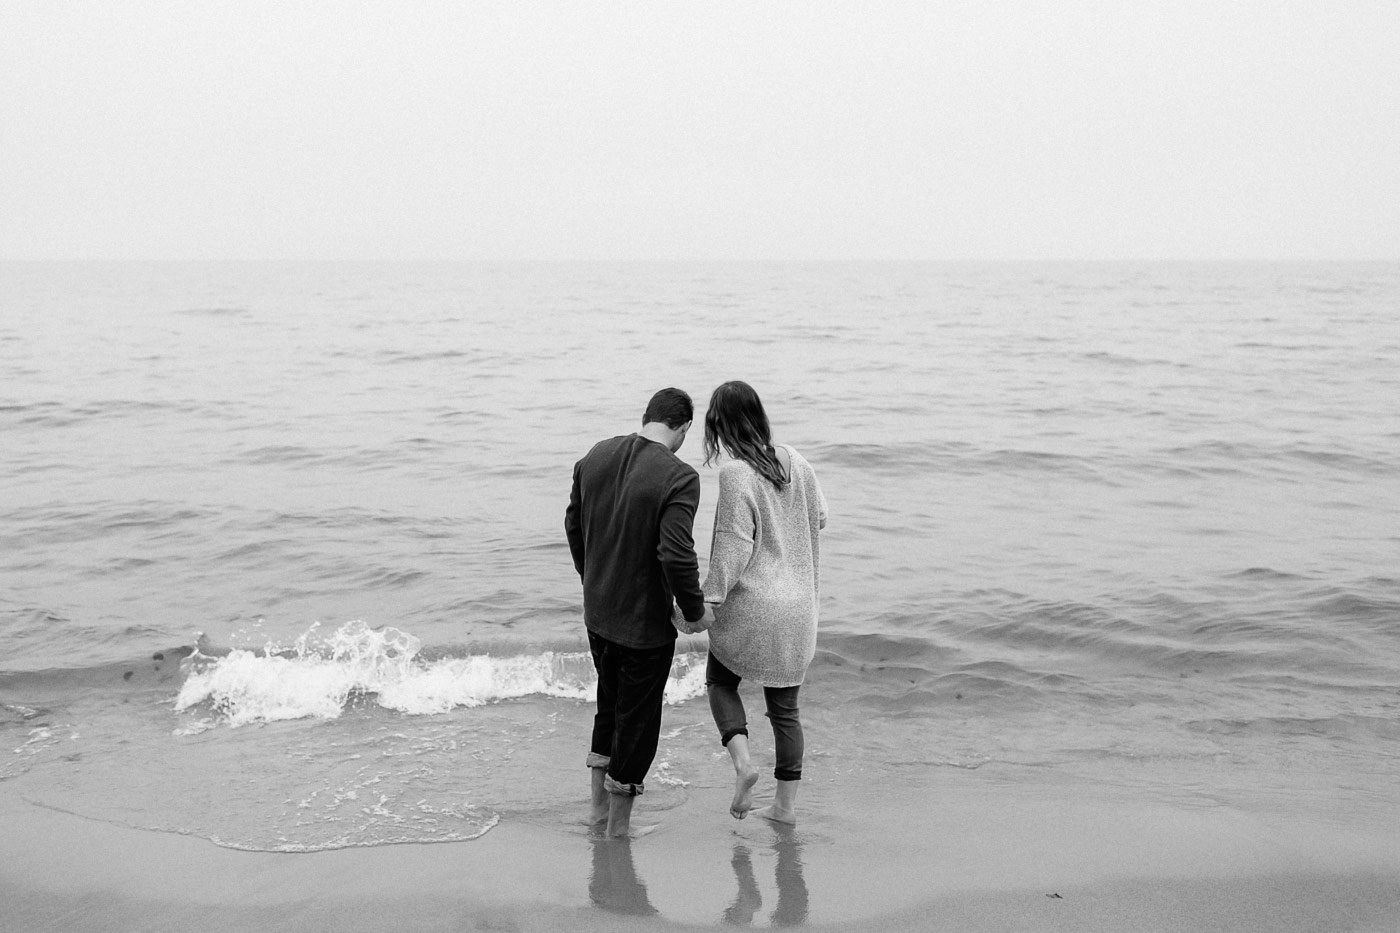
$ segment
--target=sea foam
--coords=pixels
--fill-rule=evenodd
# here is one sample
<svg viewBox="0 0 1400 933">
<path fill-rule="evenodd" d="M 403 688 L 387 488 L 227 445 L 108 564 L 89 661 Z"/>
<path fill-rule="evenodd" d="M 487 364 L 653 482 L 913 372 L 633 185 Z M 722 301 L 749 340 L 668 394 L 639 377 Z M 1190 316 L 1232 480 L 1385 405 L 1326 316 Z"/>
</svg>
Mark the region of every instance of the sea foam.
<svg viewBox="0 0 1400 933">
<path fill-rule="evenodd" d="M 592 701 L 598 684 L 587 652 L 552 652 L 500 657 L 483 654 L 425 660 L 419 657 L 421 643 L 417 637 L 392 627 L 374 629 L 359 621 L 346 623 L 320 643 L 308 631 L 287 651 L 270 645 L 262 651 L 235 649 L 217 658 L 197 651 L 187 662 L 189 672 L 174 703 L 178 712 L 206 704 L 232 726 L 304 718 L 336 719 L 352 699 L 365 699 L 385 708 L 411 715 L 427 715 L 533 695 Z M 664 700 L 673 705 L 704 694 L 704 658 L 692 652 L 675 657 Z"/>
</svg>

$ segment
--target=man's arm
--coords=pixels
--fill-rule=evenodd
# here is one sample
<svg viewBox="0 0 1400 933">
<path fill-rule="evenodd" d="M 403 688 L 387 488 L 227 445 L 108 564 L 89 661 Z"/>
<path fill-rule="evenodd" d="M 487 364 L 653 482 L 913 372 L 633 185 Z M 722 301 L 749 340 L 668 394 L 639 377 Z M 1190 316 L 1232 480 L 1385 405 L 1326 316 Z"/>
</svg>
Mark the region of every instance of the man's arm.
<svg viewBox="0 0 1400 933">
<path fill-rule="evenodd" d="M 671 492 L 662 510 L 660 521 L 658 555 L 673 596 L 687 622 L 700 621 L 706 614 L 698 572 L 698 559 L 695 552 L 692 531 L 694 518 L 699 504 L 700 486 L 698 474 L 691 471 Z"/>
<path fill-rule="evenodd" d="M 565 515 L 564 526 L 574 564 L 579 575 L 583 576 L 585 564 L 584 538 L 582 526 L 580 483 L 581 461 L 575 464 L 569 503 Z"/>
</svg>

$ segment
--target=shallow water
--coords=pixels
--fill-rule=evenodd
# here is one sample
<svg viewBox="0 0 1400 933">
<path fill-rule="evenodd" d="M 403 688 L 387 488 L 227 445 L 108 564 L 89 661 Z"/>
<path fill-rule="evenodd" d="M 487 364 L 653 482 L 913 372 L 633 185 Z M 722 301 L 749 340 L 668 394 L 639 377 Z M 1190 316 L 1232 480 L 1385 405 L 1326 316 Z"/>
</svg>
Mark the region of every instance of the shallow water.
<svg viewBox="0 0 1400 933">
<path fill-rule="evenodd" d="M 1301 807 L 1351 820 L 1390 807 L 1400 744 L 1400 422 L 1400 266 L 1393 264 L 730 265 L 126 264 L 0 265 L 0 782 L 32 800 L 102 819 L 211 837 L 227 845 L 288 850 L 473 837 L 506 818 L 566 823 L 579 801 L 590 684 L 562 518 L 572 463 L 598 438 L 634 430 L 650 391 L 674 383 L 703 401 L 718 381 L 744 377 L 764 395 L 779 439 L 797 446 L 816 468 L 833 513 L 824 539 L 820 652 L 804 689 L 809 781 L 926 780 L 943 768 L 985 768 L 1003 782 L 1070 774 L 1193 806 Z M 694 671 L 700 655 L 682 651 L 647 805 L 661 811 L 725 775 Z M 680 454 L 702 470 L 699 555 L 707 555 L 716 481 L 693 439 Z"/>
</svg>

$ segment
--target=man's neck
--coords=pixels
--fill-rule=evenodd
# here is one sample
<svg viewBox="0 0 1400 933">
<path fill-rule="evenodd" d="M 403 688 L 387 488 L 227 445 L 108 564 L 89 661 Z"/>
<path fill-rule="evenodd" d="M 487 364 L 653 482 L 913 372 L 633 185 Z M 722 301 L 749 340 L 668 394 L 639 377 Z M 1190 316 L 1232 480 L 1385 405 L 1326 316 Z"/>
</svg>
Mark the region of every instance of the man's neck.
<svg viewBox="0 0 1400 933">
<path fill-rule="evenodd" d="M 674 452 L 677 446 L 678 431 L 669 427 L 663 422 L 647 422 L 637 434 L 642 437 L 660 444 Z"/>
<path fill-rule="evenodd" d="M 673 431 L 662 422 L 650 422 L 642 426 L 638 436 L 660 443 L 669 448 L 673 437 Z"/>
</svg>

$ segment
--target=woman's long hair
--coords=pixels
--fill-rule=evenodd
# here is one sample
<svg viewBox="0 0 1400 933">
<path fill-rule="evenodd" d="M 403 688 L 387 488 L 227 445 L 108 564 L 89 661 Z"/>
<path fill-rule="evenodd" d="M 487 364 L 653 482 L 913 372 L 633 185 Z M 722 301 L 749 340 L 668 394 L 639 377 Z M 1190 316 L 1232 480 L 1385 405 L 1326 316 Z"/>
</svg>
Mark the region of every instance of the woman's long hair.
<svg viewBox="0 0 1400 933">
<path fill-rule="evenodd" d="M 721 448 L 733 458 L 743 460 L 779 488 L 788 480 L 772 446 L 770 425 L 761 401 L 755 390 L 745 382 L 736 380 L 724 383 L 715 389 L 711 396 L 705 418 L 704 450 L 706 467 L 718 458 Z"/>
</svg>

